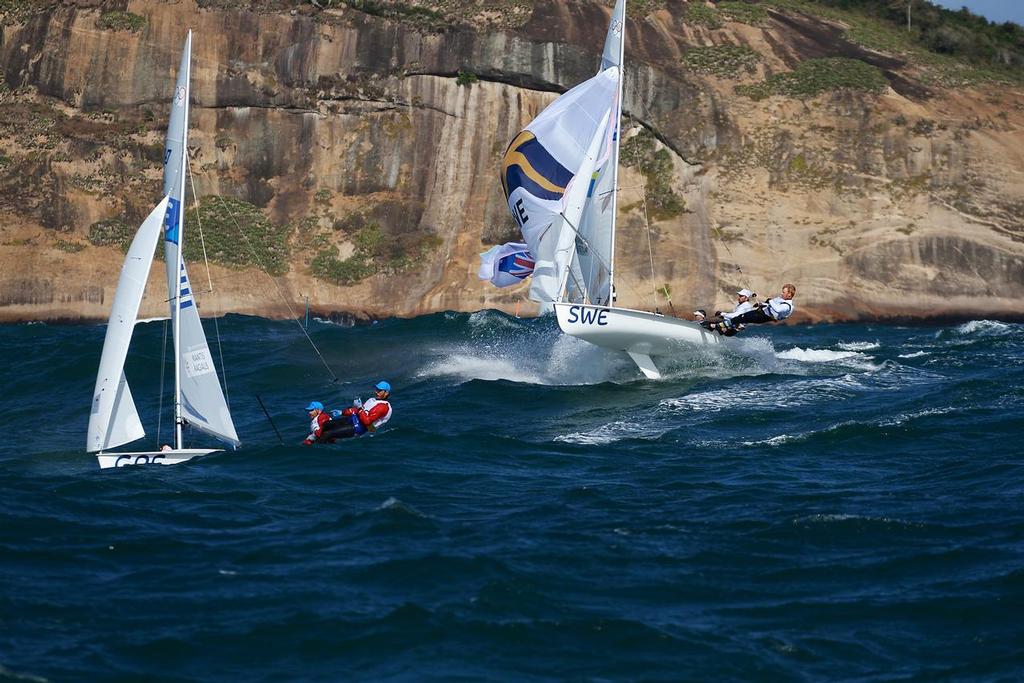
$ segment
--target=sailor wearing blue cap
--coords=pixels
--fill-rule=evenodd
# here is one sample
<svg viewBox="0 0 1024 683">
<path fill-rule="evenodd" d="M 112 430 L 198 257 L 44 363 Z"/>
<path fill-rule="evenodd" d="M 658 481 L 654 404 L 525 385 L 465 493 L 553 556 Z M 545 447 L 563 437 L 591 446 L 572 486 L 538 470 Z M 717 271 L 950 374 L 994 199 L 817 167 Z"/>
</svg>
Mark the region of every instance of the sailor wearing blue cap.
<svg viewBox="0 0 1024 683">
<path fill-rule="evenodd" d="M 391 419 L 393 411 L 389 399 L 392 387 L 388 381 L 380 380 L 374 387 L 374 397 L 363 402 L 359 397 L 353 401 L 353 406 L 341 411 L 341 415 L 325 422 L 315 434 L 314 441 L 333 443 L 336 439 L 360 436 L 366 433 L 375 431 Z"/>
<path fill-rule="evenodd" d="M 330 421 L 331 417 L 325 410 L 323 404 L 318 401 L 311 401 L 305 408 L 309 415 L 311 421 L 310 426 L 311 432 L 302 443 L 305 445 L 311 445 L 321 437 L 325 425 Z"/>
</svg>

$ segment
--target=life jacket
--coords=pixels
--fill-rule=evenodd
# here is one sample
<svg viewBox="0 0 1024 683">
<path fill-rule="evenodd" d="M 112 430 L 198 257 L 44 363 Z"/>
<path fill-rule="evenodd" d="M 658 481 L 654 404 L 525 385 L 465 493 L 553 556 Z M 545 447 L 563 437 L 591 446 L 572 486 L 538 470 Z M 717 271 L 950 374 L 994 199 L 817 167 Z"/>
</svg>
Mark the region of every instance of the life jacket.
<svg viewBox="0 0 1024 683">
<path fill-rule="evenodd" d="M 767 315 L 777 321 L 783 320 L 791 315 L 795 307 L 791 300 L 787 301 L 780 296 L 768 300 L 764 305 Z"/>
<path fill-rule="evenodd" d="M 390 402 L 375 398 L 371 398 L 363 403 L 363 409 L 370 420 L 367 426 L 371 431 L 378 429 L 383 425 L 390 420 L 393 412 Z"/>
</svg>

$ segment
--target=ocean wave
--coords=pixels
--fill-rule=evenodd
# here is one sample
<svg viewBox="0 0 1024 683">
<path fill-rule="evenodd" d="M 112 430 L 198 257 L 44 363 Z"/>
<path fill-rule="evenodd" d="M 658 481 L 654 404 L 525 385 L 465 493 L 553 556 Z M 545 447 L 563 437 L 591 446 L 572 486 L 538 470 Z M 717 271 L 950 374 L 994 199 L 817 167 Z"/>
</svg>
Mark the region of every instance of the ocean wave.
<svg viewBox="0 0 1024 683">
<path fill-rule="evenodd" d="M 605 350 L 571 336 L 558 334 L 554 336 L 524 334 L 516 337 L 506 337 L 490 344 L 464 344 L 452 348 L 439 350 L 443 355 L 420 369 L 415 375 L 420 378 L 453 377 L 461 381 L 482 380 L 489 381 L 504 380 L 529 384 L 557 386 L 588 385 L 618 379 L 635 380 L 635 372 L 626 355 Z"/>
<path fill-rule="evenodd" d="M 876 424 L 883 427 L 892 426 L 899 426 L 922 417 L 947 414 L 955 411 L 957 408 L 949 407 L 933 408 L 912 412 L 898 414 L 894 416 L 880 420 Z"/>
<path fill-rule="evenodd" d="M 797 380 L 771 386 L 740 387 L 731 389 L 720 389 L 705 391 L 660 401 L 659 407 L 675 412 L 719 412 L 741 407 L 745 411 L 795 408 L 849 397 L 866 388 L 856 376 L 848 373 L 839 377 L 832 377 Z"/>
<path fill-rule="evenodd" d="M 919 522 L 884 516 L 865 515 L 849 513 L 820 513 L 794 518 L 791 523 L 795 526 L 806 526 L 839 524 L 860 526 L 865 525 L 878 525 L 886 527 L 912 529 L 927 528 L 926 524 Z"/>
<path fill-rule="evenodd" d="M 961 324 L 953 330 L 960 335 L 993 336 L 1001 336 L 1010 332 L 1013 326 L 1009 324 L 993 320 L 975 320 Z"/>
<path fill-rule="evenodd" d="M 455 377 L 463 381 L 469 381 L 475 379 L 490 381 L 503 380 L 531 384 L 546 384 L 545 379 L 539 374 L 523 369 L 520 362 L 483 355 L 475 355 L 468 353 L 454 353 L 428 365 L 416 373 L 417 378 Z"/>
<path fill-rule="evenodd" d="M 802 440 L 806 438 L 806 434 L 782 434 L 765 439 L 752 441 L 744 441 L 740 443 L 745 446 L 767 446 L 774 447 Z"/>
<path fill-rule="evenodd" d="M 636 421 L 620 420 L 596 428 L 592 430 L 575 432 L 555 437 L 553 441 L 578 445 L 606 445 L 628 439 L 656 440 L 672 429 L 672 425 L 667 425 L 661 420 Z"/>
<path fill-rule="evenodd" d="M 923 351 L 919 351 L 906 354 L 901 354 L 897 357 L 904 359 L 907 359 L 920 357 L 924 356 L 931 355 L 931 352 Z"/>
<path fill-rule="evenodd" d="M 806 363 L 841 363 L 859 366 L 868 369 L 876 367 L 872 362 L 872 357 L 856 351 L 837 351 L 826 349 L 819 349 L 795 347 L 785 351 L 777 352 L 776 356 L 781 359 L 798 361 Z"/>
<path fill-rule="evenodd" d="M 866 351 L 880 349 L 881 344 L 877 342 L 857 341 L 859 342 L 838 342 L 837 347 L 845 351 Z"/>
</svg>

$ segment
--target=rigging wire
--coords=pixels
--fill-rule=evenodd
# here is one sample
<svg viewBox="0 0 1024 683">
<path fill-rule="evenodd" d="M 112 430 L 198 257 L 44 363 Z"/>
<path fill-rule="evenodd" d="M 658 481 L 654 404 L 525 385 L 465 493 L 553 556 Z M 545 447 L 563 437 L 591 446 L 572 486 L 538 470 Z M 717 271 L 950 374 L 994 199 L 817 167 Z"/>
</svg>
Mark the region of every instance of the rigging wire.
<svg viewBox="0 0 1024 683">
<path fill-rule="evenodd" d="M 719 241 L 724 247 L 737 271 L 740 275 L 741 282 L 744 286 L 749 288 L 749 284 L 745 282 L 746 276 L 723 236 L 722 232 L 719 228 L 716 220 L 707 212 L 705 212 L 708 218 L 711 228 L 715 231 Z M 644 100 L 640 95 L 637 89 L 632 90 L 636 99 L 647 118 L 653 124 L 655 118 Z M 649 250 L 651 250 L 651 254 L 652 276 L 653 276 L 653 251 L 651 245 L 650 225 L 647 221 Z M 645 221 L 647 217 L 646 191 L 644 191 L 644 199 Z M 666 296 L 671 307 L 671 299 L 666 291 Z M 630 120 L 636 122 L 631 112 L 630 112 Z M 641 172 L 641 176 L 646 179 Z"/>
<path fill-rule="evenodd" d="M 194 206 L 196 211 L 196 216 L 208 282 L 208 288 L 207 293 L 211 294 L 211 303 L 214 309 L 213 314 L 218 351 L 223 380 L 223 387 L 226 406 L 230 412 L 230 401 L 228 389 L 227 375 L 224 360 L 221 337 L 219 329 L 218 312 L 216 305 L 216 297 L 213 296 L 214 292 L 210 268 L 201 221 L 199 203 L 194 181 L 194 176 L 191 166 L 191 156 L 186 153 L 188 176 L 192 189 Z"/>
<path fill-rule="evenodd" d="M 254 261 L 273 283 L 281 300 L 287 308 L 291 320 L 295 322 L 332 378 L 332 383 L 338 383 L 340 379 L 330 366 L 321 352 L 298 317 L 291 303 L 284 294 L 278 279 L 270 274 L 248 236 L 238 223 L 233 212 L 220 194 L 215 192 L 211 195 L 219 200 L 223 209 L 242 238 Z"/>
<path fill-rule="evenodd" d="M 161 357 L 160 388 L 158 396 L 159 400 L 158 407 L 158 425 L 156 433 L 157 439 L 156 449 L 159 450 L 161 445 L 162 415 L 162 406 L 164 395 L 165 370 L 166 366 L 167 331 L 170 318 L 164 320 L 163 333 L 162 352 Z"/>
<path fill-rule="evenodd" d="M 640 172 L 639 174 L 642 179 L 640 188 L 641 192 L 645 223 L 652 283 L 652 287 L 656 281 L 656 274 L 653 256 L 653 241 L 651 230 L 646 191 L 646 177 L 641 167 L 639 145 L 634 148 L 634 160 Z M 657 300 L 657 289 L 655 286 L 652 290 L 653 304 L 656 312 L 658 307 Z M 631 128 L 637 124 L 631 112 L 630 113 Z"/>
</svg>

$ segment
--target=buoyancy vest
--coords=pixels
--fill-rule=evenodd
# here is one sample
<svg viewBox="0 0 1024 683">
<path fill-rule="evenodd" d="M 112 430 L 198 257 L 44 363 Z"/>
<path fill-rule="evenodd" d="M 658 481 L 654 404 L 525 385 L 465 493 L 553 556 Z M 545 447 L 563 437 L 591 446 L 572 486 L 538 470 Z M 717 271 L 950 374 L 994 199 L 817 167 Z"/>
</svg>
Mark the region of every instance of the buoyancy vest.
<svg viewBox="0 0 1024 683">
<path fill-rule="evenodd" d="M 780 296 L 771 299 L 764 303 L 765 312 L 776 321 L 780 321 L 789 317 L 793 312 L 795 307 L 791 300 L 785 300 Z"/>
<path fill-rule="evenodd" d="M 363 409 L 370 421 L 368 427 L 372 430 L 376 430 L 389 421 L 393 413 L 391 405 L 387 400 L 382 400 L 375 398 L 369 398 L 363 405 Z"/>
</svg>

